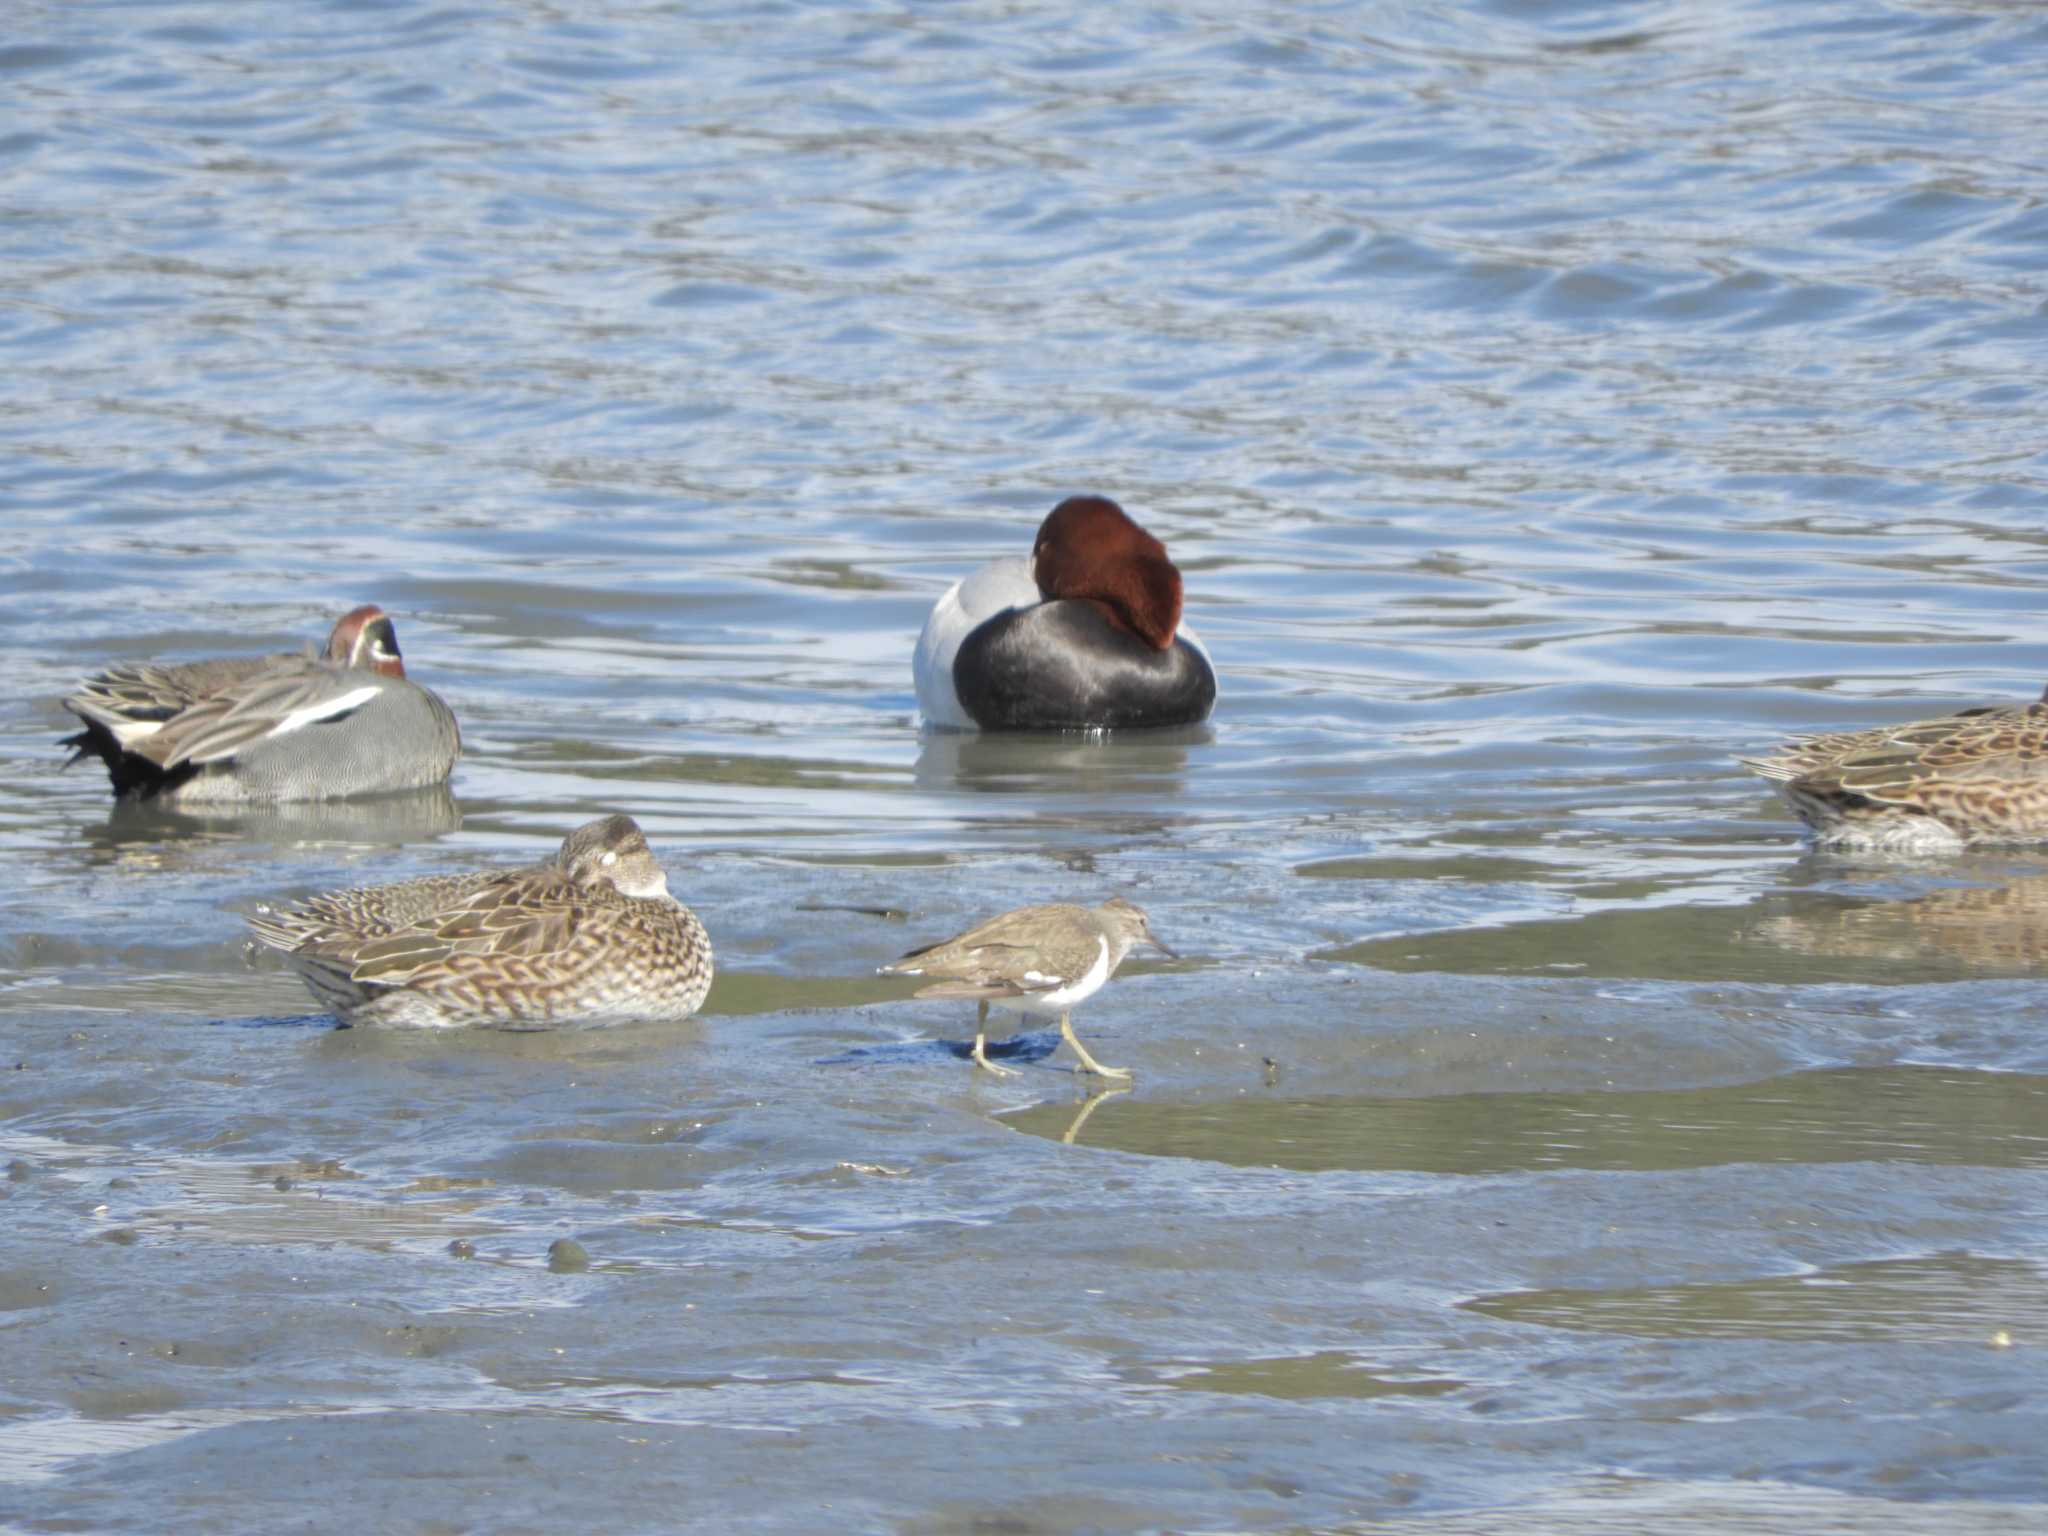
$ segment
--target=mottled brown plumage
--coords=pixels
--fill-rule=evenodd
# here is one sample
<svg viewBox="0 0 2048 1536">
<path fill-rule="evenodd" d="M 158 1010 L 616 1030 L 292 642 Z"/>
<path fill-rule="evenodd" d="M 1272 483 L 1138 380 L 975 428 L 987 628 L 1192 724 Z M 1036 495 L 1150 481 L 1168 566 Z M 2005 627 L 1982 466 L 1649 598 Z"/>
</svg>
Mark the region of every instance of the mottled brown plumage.
<svg viewBox="0 0 2048 1536">
<path fill-rule="evenodd" d="M 1944 717 L 1855 732 L 1819 734 L 1792 740 L 1767 757 L 1742 761 L 1775 784 L 1824 846 L 1876 851 L 1939 852 L 1977 843 L 2022 843 L 2048 840 L 2048 700 L 2018 707 L 1975 709 Z"/>
<path fill-rule="evenodd" d="M 572 832 L 552 861 L 519 870 L 428 878 L 319 895 L 283 911 L 261 912 L 250 920 L 259 940 L 282 951 L 313 992 L 345 1024 L 533 1028 L 686 1018 L 700 1006 L 713 979 L 711 943 L 696 916 L 668 894 L 665 877 L 632 818 L 615 814 Z"/>
<path fill-rule="evenodd" d="M 937 978 L 913 994 L 918 998 L 974 999 L 979 1004 L 973 1061 L 991 1072 L 1007 1076 L 1011 1070 L 991 1064 L 985 1056 L 989 1007 L 1060 1021 L 1061 1032 L 1087 1072 L 1107 1077 L 1130 1077 L 1127 1069 L 1101 1066 L 1072 1032 L 1070 1009 L 1102 988 L 1135 945 L 1142 943 L 1172 954 L 1151 932 L 1145 911 L 1123 898 L 1114 898 L 1092 910 L 1067 903 L 1015 908 L 948 940 L 911 952 L 880 968 L 880 974 Z"/>
</svg>

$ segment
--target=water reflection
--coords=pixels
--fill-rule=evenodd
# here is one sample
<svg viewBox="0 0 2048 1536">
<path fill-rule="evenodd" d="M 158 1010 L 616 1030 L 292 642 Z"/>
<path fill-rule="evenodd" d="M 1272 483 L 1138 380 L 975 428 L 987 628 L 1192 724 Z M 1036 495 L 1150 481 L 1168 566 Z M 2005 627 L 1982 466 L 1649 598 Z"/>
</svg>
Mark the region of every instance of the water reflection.
<svg viewBox="0 0 2048 1536">
<path fill-rule="evenodd" d="M 1191 749 L 1214 743 L 1214 731 L 1208 724 L 1167 730 L 1096 734 L 1076 733 L 1048 734 L 924 732 L 913 781 L 920 790 L 963 790 L 986 793 L 1036 792 L 1051 789 L 1078 795 L 1132 794 L 1173 797 L 1183 793 Z"/>
<path fill-rule="evenodd" d="M 1749 938 L 1796 954 L 1855 962 L 1902 962 L 1925 972 L 1932 969 L 1987 975 L 2032 975 L 2048 956 L 2048 875 L 2032 875 L 1998 886 L 1947 887 L 1904 901 L 1845 899 L 1829 904 L 1808 904 L 1761 918 L 1751 927 Z"/>
<path fill-rule="evenodd" d="M 151 802 L 115 801 L 104 824 L 83 830 L 83 840 L 94 858 L 108 862 L 121 862 L 146 849 L 156 856 L 180 847 L 246 842 L 292 847 L 384 848 L 434 840 L 460 830 L 464 814 L 446 785 L 408 793 L 359 799 L 277 803 L 243 806 L 166 806 Z"/>
<path fill-rule="evenodd" d="M 1751 1163 L 1834 1163 L 1873 1160 L 1990 1167 L 2048 1167 L 2048 1076 L 1895 1066 L 1812 1071 L 1746 1084 L 1683 1090 L 1455 1094 L 1421 1098 L 1288 1098 L 1260 1095 L 1196 1104 L 1135 1098 L 1113 1104 L 1091 1098 L 1077 1116 L 1071 1103 L 1041 1102 L 1004 1118 L 1018 1130 L 1053 1140 L 1147 1155 L 1306 1171 L 1369 1170 L 1479 1175 L 1558 1170 L 1651 1171 Z"/>
<path fill-rule="evenodd" d="M 1835 1265 L 1807 1274 L 1727 1282 L 1602 1290 L 1574 1288 L 1534 1290 L 1479 1297 L 1463 1304 L 1471 1310 L 1518 1323 L 1661 1338 L 1765 1339 L 1812 1342 L 1914 1342 L 1969 1341 L 1997 1345 L 2015 1336 L 2038 1338 L 2048 1331 L 2048 1271 L 2030 1261 L 1958 1252 Z"/>
<path fill-rule="evenodd" d="M 1990 878 L 2001 883 L 1924 889 L 1924 875 L 1904 887 L 1895 871 L 1880 884 L 1848 888 L 1820 882 L 1838 877 L 1839 870 L 1804 869 L 1810 883 L 1772 891 L 1746 905 L 1649 904 L 1622 906 L 1560 918 L 1374 937 L 1319 952 L 1319 958 L 1391 971 L 1797 984 L 1834 982 L 1899 985 L 2037 972 L 2048 953 L 2048 875 L 1943 868 L 1944 878 Z"/>
<path fill-rule="evenodd" d="M 1101 1104 L 1108 1100 L 1126 1095 L 1135 1091 L 1132 1087 L 1112 1087 L 1096 1089 L 1089 1093 L 1059 1138 L 1063 1145 L 1076 1145 L 1082 1131 Z"/>
<path fill-rule="evenodd" d="M 1339 1398 L 1442 1397 L 1463 1389 L 1469 1383 L 1450 1377 L 1387 1374 L 1351 1352 L 1329 1350 L 1297 1356 L 1205 1361 L 1150 1362 L 1123 1367 L 1118 1373 L 1125 1382 L 1194 1391 L 1254 1395 L 1293 1401 Z"/>
</svg>

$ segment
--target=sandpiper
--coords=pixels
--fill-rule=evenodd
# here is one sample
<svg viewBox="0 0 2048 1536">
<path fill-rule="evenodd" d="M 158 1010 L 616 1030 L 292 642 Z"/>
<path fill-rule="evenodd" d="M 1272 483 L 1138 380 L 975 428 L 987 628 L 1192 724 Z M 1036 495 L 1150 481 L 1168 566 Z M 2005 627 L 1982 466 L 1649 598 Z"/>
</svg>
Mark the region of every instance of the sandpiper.
<svg viewBox="0 0 2048 1536">
<path fill-rule="evenodd" d="M 1093 909 L 1067 904 L 1036 905 L 1007 912 L 944 942 L 911 952 L 880 969 L 880 974 L 937 977 L 913 995 L 918 998 L 975 999 L 979 1004 L 972 1060 L 997 1075 L 1014 1075 L 1014 1070 L 991 1063 L 986 1056 L 989 1005 L 1028 1016 L 1058 1018 L 1060 1030 L 1086 1072 L 1113 1078 L 1130 1078 L 1130 1070 L 1098 1064 L 1077 1038 L 1070 1023 L 1070 1009 L 1100 990 L 1136 944 L 1147 944 L 1170 956 L 1174 953 L 1152 935 L 1145 911 L 1119 896 Z"/>
<path fill-rule="evenodd" d="M 1853 850 L 1902 853 L 1948 853 L 1974 843 L 2048 842 L 2048 693 L 2042 700 L 2023 706 L 1974 709 L 1939 718 L 1853 732 L 1815 734 L 1796 738 L 1765 757 L 1740 761 L 1774 783 L 1796 813 L 1813 829 L 1817 845 Z"/>
<path fill-rule="evenodd" d="M 262 909 L 249 921 L 260 941 L 282 951 L 319 1001 L 345 1025 L 530 1028 L 686 1018 L 702 1004 L 714 969 L 709 938 L 696 916 L 669 894 L 665 876 L 632 817 L 612 814 L 570 833 L 553 860 L 517 870 L 431 877 L 319 895 L 284 910 Z"/>
<path fill-rule="evenodd" d="M 456 719 L 440 697 L 406 678 L 392 620 L 373 604 L 345 614 L 333 627 L 323 653 L 205 660 L 179 664 L 127 663 L 93 676 L 63 702 L 86 727 L 62 743 L 75 749 L 69 764 L 94 755 L 106 763 L 116 796 L 191 804 L 314 800 L 419 789 L 447 782 L 461 748 Z"/>
</svg>

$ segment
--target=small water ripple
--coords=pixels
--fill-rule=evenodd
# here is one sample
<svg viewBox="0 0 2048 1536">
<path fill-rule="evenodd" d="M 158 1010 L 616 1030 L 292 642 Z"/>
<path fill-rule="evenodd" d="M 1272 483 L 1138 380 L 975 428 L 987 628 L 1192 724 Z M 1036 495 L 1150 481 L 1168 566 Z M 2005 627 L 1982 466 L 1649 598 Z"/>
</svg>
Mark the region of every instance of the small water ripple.
<svg viewBox="0 0 2048 1536">
<path fill-rule="evenodd" d="M 1886 868 L 1800 855 L 1789 818 L 1733 759 L 1787 735 L 2035 697 L 2048 555 L 2038 94 L 2048 28 L 2025 6 L 1636 0 L 1048 9 L 390 3 L 249 13 L 211 0 L 26 7 L 1 50 L 0 391 L 0 841 L 15 877 L 0 910 L 0 1318 L 21 1385 L 0 1426 L 0 1520 L 113 1528 L 165 1518 L 270 1530 L 349 1447 L 366 1519 L 588 1519 L 547 1491 L 604 1468 L 619 1526 L 673 1524 L 676 1480 L 727 1526 L 1473 1528 L 1534 1500 L 1561 1529 L 1684 1527 L 1740 1506 L 1777 1529 L 2024 1522 L 2042 1432 L 2025 1355 L 2038 1307 L 2038 859 L 2026 849 Z M 281 894 L 540 856 L 579 819 L 635 813 L 719 946 L 719 986 L 689 1028 L 603 1038 L 416 1040 L 327 1031 L 240 917 Z M 232 818 L 111 808 L 93 771 L 62 771 L 63 693 L 113 659 L 298 649 L 365 599 L 395 613 L 410 669 L 458 709 L 467 749 L 450 796 Z M 919 736 L 907 654 L 931 598 L 1081 488 L 1112 492 L 1170 543 L 1224 677 L 1214 722 L 1140 743 Z M 1140 1070 L 1133 1093 L 1087 1097 L 1035 1034 L 999 1086 L 956 1059 L 965 1008 L 905 1001 L 876 964 L 1002 906 L 1120 891 L 1144 901 L 1181 960 L 1130 964 L 1082 1020 Z M 832 1491 L 769 1513 L 796 1444 Z M 963 1432 L 1000 1475 L 959 1492 Z"/>
</svg>

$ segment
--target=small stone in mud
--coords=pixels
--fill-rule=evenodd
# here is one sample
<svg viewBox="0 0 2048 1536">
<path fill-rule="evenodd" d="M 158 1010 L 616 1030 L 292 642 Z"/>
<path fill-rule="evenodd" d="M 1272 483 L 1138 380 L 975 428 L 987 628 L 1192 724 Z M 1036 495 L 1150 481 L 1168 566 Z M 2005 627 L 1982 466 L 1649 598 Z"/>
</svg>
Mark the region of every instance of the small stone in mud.
<svg viewBox="0 0 2048 1536">
<path fill-rule="evenodd" d="M 465 1239 L 458 1238 L 450 1241 L 447 1247 L 447 1253 L 459 1259 L 472 1259 L 476 1257 L 477 1249 L 473 1243 Z"/>
<path fill-rule="evenodd" d="M 591 1257 L 581 1244 L 572 1239 L 565 1238 L 554 1241 L 548 1249 L 548 1268 L 555 1273 L 578 1273 L 588 1270 Z"/>
</svg>

